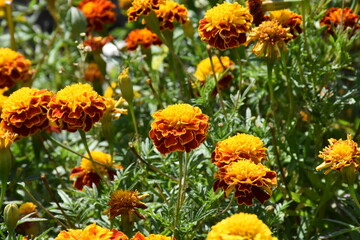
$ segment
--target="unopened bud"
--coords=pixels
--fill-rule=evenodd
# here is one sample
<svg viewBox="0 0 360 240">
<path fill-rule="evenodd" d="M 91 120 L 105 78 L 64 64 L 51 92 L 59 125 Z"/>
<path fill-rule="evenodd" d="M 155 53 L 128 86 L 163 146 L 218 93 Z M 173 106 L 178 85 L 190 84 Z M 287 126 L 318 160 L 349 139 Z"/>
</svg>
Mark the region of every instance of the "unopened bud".
<svg viewBox="0 0 360 240">
<path fill-rule="evenodd" d="M 13 233 L 16 227 L 17 223 L 19 219 L 19 210 L 17 204 L 13 203 L 9 203 L 11 204 L 6 205 L 4 209 L 4 221 L 6 225 L 9 232 L 12 233 Z"/>
<path fill-rule="evenodd" d="M 0 148 L 0 181 L 2 182 L 7 181 L 13 165 L 13 158 L 11 152 L 9 148 Z"/>
<path fill-rule="evenodd" d="M 127 68 L 126 67 L 122 73 L 121 72 L 118 78 L 119 82 L 119 86 L 122 94 L 122 96 L 129 104 L 132 103 L 133 97 L 134 99 L 133 87 L 128 73 L 129 69 Z"/>
</svg>

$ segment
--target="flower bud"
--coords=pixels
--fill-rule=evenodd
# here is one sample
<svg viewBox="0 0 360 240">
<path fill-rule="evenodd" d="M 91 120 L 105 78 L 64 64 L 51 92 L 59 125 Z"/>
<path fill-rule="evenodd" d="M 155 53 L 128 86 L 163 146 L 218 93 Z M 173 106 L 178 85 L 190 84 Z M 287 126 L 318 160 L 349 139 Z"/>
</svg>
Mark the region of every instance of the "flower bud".
<svg viewBox="0 0 360 240">
<path fill-rule="evenodd" d="M 11 203 L 4 207 L 4 221 L 10 233 L 13 233 L 16 227 L 17 223 L 19 219 L 19 212 L 17 204 L 13 203 Z"/>
<path fill-rule="evenodd" d="M 13 165 L 13 158 L 11 152 L 9 148 L 0 148 L 0 181 L 2 182 L 7 181 Z"/>
<path fill-rule="evenodd" d="M 122 97 L 130 104 L 131 104 L 134 97 L 133 88 L 128 72 L 130 70 L 127 68 L 126 67 L 122 73 L 121 72 L 118 78 L 119 82 L 119 86 L 122 94 Z"/>
</svg>

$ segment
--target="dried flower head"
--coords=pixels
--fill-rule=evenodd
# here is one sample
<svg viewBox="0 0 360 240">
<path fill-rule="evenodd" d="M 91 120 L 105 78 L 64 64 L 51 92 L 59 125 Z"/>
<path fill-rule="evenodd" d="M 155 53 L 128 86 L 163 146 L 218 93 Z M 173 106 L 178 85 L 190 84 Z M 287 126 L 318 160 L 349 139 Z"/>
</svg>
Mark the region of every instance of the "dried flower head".
<svg viewBox="0 0 360 240">
<path fill-rule="evenodd" d="M 5 96 L 4 93 L 4 92 L 8 91 L 8 88 L 6 87 L 1 89 L 0 90 L 0 115 L 2 111 L 2 107 L 4 103 L 8 97 L 9 96 Z"/>
<path fill-rule="evenodd" d="M 135 0 L 119 0 L 118 3 L 119 1 L 119 5 L 122 10 L 127 10 L 132 6 L 132 2 Z"/>
<path fill-rule="evenodd" d="M 83 12 L 87 19 L 88 25 L 88 31 L 100 31 L 104 29 L 104 25 L 108 23 L 112 23 L 116 21 L 116 17 L 115 19 L 116 14 L 114 10 L 117 7 L 111 1 L 107 0 L 82 0 L 79 4 L 78 8 Z"/>
<path fill-rule="evenodd" d="M 141 219 L 145 219 L 145 217 L 141 215 L 138 209 L 146 209 L 147 207 L 145 203 L 141 202 L 142 199 L 148 196 L 149 196 L 149 194 L 145 194 L 140 196 L 138 195 L 138 191 L 126 190 L 117 190 L 111 194 L 110 199 L 108 203 L 109 208 L 103 212 L 106 213 L 104 214 L 110 213 L 110 219 L 112 219 L 120 215 L 129 215 L 130 221 L 131 222 L 133 222 L 133 214 L 134 214 Z"/>
<path fill-rule="evenodd" d="M 146 237 L 142 234 L 139 232 L 137 232 L 134 236 L 134 237 L 129 240 L 175 240 L 175 238 L 171 237 L 163 236 L 165 235 L 155 234 L 150 234 L 150 235 Z"/>
<path fill-rule="evenodd" d="M 35 236 L 39 234 L 41 229 L 40 228 L 39 222 L 33 221 L 35 222 L 25 222 L 17 226 L 16 229 L 17 232 L 22 234 L 23 235 L 31 236 Z M 31 202 L 28 202 L 21 204 L 19 208 L 19 215 L 20 219 L 30 214 L 30 218 L 39 218 L 38 213 L 38 211 L 35 205 Z"/>
<path fill-rule="evenodd" d="M 174 28 L 174 22 L 176 21 L 182 24 L 184 24 L 188 22 L 189 21 L 188 16 L 188 11 L 186 7 L 182 4 L 177 4 L 179 3 L 170 0 L 166 0 L 164 4 L 159 4 L 159 9 L 155 10 L 154 10 L 159 21 L 160 25 L 160 30 L 167 29 L 173 30 Z"/>
<path fill-rule="evenodd" d="M 219 141 L 216 145 L 216 147 L 211 157 L 214 164 L 218 167 L 222 167 L 236 161 L 242 160 L 247 159 L 245 160 L 250 160 L 256 164 L 261 163 L 261 161 L 266 160 L 266 150 L 267 150 L 264 146 L 263 142 L 259 138 L 252 135 L 247 134 L 239 133 L 236 135 L 228 138 L 222 141 Z"/>
<path fill-rule="evenodd" d="M 1 127 L 0 128 L 0 150 L 9 148 L 11 144 L 15 141 L 18 136 L 18 134 L 11 132 Z"/>
<path fill-rule="evenodd" d="M 249 206 L 253 205 L 253 198 L 256 198 L 262 204 L 269 199 L 272 194 L 272 188 L 277 186 L 276 172 L 272 171 L 260 163 L 258 164 L 253 163 L 251 160 L 247 160 L 243 159 L 242 161 L 233 162 L 219 169 L 215 176 L 218 180 L 214 184 L 214 191 L 220 189 L 224 189 L 224 196 L 227 197 L 235 189 L 235 196 L 237 199 L 238 204 L 245 204 Z"/>
<path fill-rule="evenodd" d="M 280 57 L 280 53 L 287 50 L 286 46 L 286 42 L 292 39 L 293 35 L 290 32 L 290 28 L 285 28 L 280 25 L 275 19 L 271 21 L 265 21 L 260 24 L 259 27 L 254 28 L 250 34 L 249 33 L 248 43 L 252 41 L 257 41 L 256 45 L 251 51 L 258 56 L 263 57 L 272 58 L 276 58 Z"/>
<path fill-rule="evenodd" d="M 96 223 L 92 223 L 94 224 L 89 225 L 84 229 L 72 229 L 62 230 L 55 239 L 56 240 L 80 240 L 78 239 L 85 240 L 113 240 L 128 239 L 128 237 L 123 233 L 114 229 L 110 230 L 96 225 Z"/>
<path fill-rule="evenodd" d="M 330 145 L 326 147 L 319 153 L 318 157 L 322 158 L 325 161 L 316 168 L 317 171 L 324 169 L 328 169 L 324 173 L 327 174 L 333 170 L 339 171 L 343 168 L 353 165 L 356 168 L 353 170 L 357 171 L 359 167 L 360 152 L 360 148 L 359 148 L 357 143 L 352 140 L 352 137 L 349 133 L 346 140 L 341 140 L 343 139 L 337 140 L 332 138 L 328 140 Z"/>
<path fill-rule="evenodd" d="M 160 153 L 165 154 L 177 151 L 184 151 L 189 152 L 198 147 L 201 143 L 205 141 L 207 132 L 209 127 L 209 118 L 207 115 L 203 114 L 200 108 L 192 106 L 188 104 L 176 104 L 169 106 L 163 110 L 160 110 L 152 114 L 154 121 L 151 125 L 151 129 L 149 135 L 157 149 Z"/>
<path fill-rule="evenodd" d="M 86 158 L 82 158 L 81 165 L 73 168 L 70 174 L 70 180 L 76 178 L 73 185 L 76 189 L 82 190 L 84 186 L 92 187 L 93 182 L 97 187 L 99 184 L 101 179 L 108 178 L 109 180 L 113 180 L 116 173 L 115 169 L 122 169 L 122 165 L 114 165 L 110 155 L 99 151 L 90 151 L 93 161 L 90 160 L 88 154 L 84 154 Z"/>
<path fill-rule="evenodd" d="M 90 63 L 86 66 L 88 67 L 85 69 L 84 77 L 86 81 L 93 82 L 97 81 L 98 82 L 102 82 L 104 81 L 104 77 L 101 72 L 98 65 L 95 63 Z"/>
<path fill-rule="evenodd" d="M 257 26 L 263 22 L 264 21 L 268 20 L 268 16 L 265 16 L 265 11 L 262 6 L 263 0 L 248 0 L 246 3 L 247 6 L 251 15 L 253 16 L 253 23 Z"/>
<path fill-rule="evenodd" d="M 78 130 L 82 130 L 86 132 L 90 130 L 94 123 L 98 122 L 101 118 L 106 110 L 105 98 L 96 93 L 89 84 L 83 84 L 79 83 L 68 86 L 58 92 L 51 100 L 49 104 L 49 108 L 48 117 L 64 130 L 74 132 Z"/>
<path fill-rule="evenodd" d="M 277 20 L 283 28 L 290 28 L 290 32 L 293 36 L 292 40 L 293 39 L 297 39 L 298 35 L 302 33 L 301 25 L 302 23 L 302 16 L 295 13 L 289 10 L 285 9 L 283 10 L 271 11 L 270 14 L 270 20 Z"/>
<path fill-rule="evenodd" d="M 3 103 L 3 109 L 1 115 L 2 121 L 0 126 L 11 132 L 16 133 L 21 136 L 27 136 L 36 132 L 36 131 L 45 129 L 49 125 L 49 121 L 47 117 L 48 108 L 47 106 L 50 100 L 53 95 L 53 93 L 45 89 L 41 90 L 28 88 L 29 87 L 24 87 L 12 93 L 7 100 Z"/>
<path fill-rule="evenodd" d="M 87 39 L 84 40 L 83 45 L 85 47 L 90 47 L 93 52 L 97 53 L 101 53 L 102 51 L 103 46 L 108 43 L 113 41 L 114 40 L 113 36 L 110 35 L 105 37 L 98 36 L 94 36 L 90 34 L 89 34 L 87 38 Z"/>
<path fill-rule="evenodd" d="M 127 45 L 127 50 L 132 51 L 136 50 L 139 45 L 144 48 L 150 48 L 151 45 L 156 45 L 160 46 L 162 43 L 161 41 L 155 33 L 146 28 L 142 29 L 136 29 L 130 32 L 129 33 L 125 40 L 125 41 Z"/>
<path fill-rule="evenodd" d="M 359 15 L 355 14 L 351 9 L 347 7 L 342 9 L 343 8 L 339 8 L 331 7 L 331 8 L 327 10 L 324 16 L 320 21 L 320 25 L 325 26 L 323 25 L 327 26 L 327 32 L 332 35 L 335 35 L 334 28 L 337 28 L 341 26 L 344 30 L 348 28 L 352 29 L 350 36 L 354 34 L 356 30 L 360 29 L 360 24 L 358 24 L 359 19 Z"/>
<path fill-rule="evenodd" d="M 8 48 L 0 48 L 0 88 L 8 87 L 12 87 L 16 82 L 24 82 L 30 80 L 34 72 L 34 71 L 30 69 L 31 65 L 30 60 L 26 59 L 23 55 Z"/>
<path fill-rule="evenodd" d="M 227 239 L 249 240 L 277 240 L 277 237 L 272 237 L 272 233 L 268 226 L 261 221 L 255 214 L 244 213 L 240 212 L 222 220 L 212 227 L 207 237 L 207 240 L 223 240 Z"/>
<path fill-rule="evenodd" d="M 202 41 L 208 42 L 210 46 L 223 50 L 230 48 L 236 47 L 246 42 L 246 33 L 250 31 L 253 18 L 248 9 L 238 4 L 237 2 L 233 3 L 224 2 L 212 8 L 205 13 L 205 17 L 200 20 L 199 24 L 198 31 Z"/>
<path fill-rule="evenodd" d="M 132 6 L 128 9 L 127 13 L 129 22 L 136 21 L 141 15 L 146 16 L 153 10 L 159 9 L 159 5 L 163 3 L 165 1 L 163 0 L 135 0 L 132 2 Z"/>
</svg>

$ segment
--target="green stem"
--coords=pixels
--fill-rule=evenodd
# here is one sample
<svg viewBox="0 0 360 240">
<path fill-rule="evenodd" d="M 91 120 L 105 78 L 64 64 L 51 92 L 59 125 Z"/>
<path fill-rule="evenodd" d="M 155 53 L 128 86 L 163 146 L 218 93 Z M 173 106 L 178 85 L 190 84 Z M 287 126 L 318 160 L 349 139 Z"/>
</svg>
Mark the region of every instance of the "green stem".
<svg viewBox="0 0 360 240">
<path fill-rule="evenodd" d="M 186 185 L 187 176 L 188 164 L 190 156 L 189 152 L 188 154 L 187 152 L 185 155 L 185 162 L 183 170 L 183 181 L 182 186 L 181 199 L 181 203 L 180 201 L 181 205 L 182 205 L 185 199 Z"/>
<path fill-rule="evenodd" d="M 5 4 L 6 18 L 8 23 L 8 27 L 10 36 L 10 45 L 12 50 L 16 51 L 15 31 L 15 28 L 12 13 L 12 6 L 11 2 L 6 2 Z"/>
<path fill-rule="evenodd" d="M 354 184 L 349 184 L 348 186 L 350 195 L 358 208 L 360 209 L 360 204 L 356 195 L 355 189 L 354 188 Z"/>
<path fill-rule="evenodd" d="M 175 212 L 175 216 L 173 229 L 174 233 L 174 237 L 178 239 L 177 232 L 178 224 L 179 220 L 179 216 L 181 207 L 181 197 L 182 189 L 183 171 L 183 152 L 181 151 L 178 152 L 179 170 L 179 178 L 178 191 L 177 202 Z"/>
<path fill-rule="evenodd" d="M 136 117 L 135 115 L 133 102 L 129 102 L 129 109 L 131 116 L 134 127 L 135 133 L 136 148 L 139 149 L 140 145 L 139 133 L 137 125 Z"/>
<path fill-rule="evenodd" d="M 131 221 L 130 215 L 126 213 L 125 214 L 121 214 L 121 228 L 122 226 L 121 230 L 128 236 L 132 236 L 133 228 L 133 221 Z M 132 214 L 131 212 L 130 214 Z"/>
<path fill-rule="evenodd" d="M 294 108 L 294 102 L 292 90 L 292 82 L 290 78 L 289 79 L 289 75 L 287 67 L 287 56 L 284 54 L 282 54 L 283 68 L 285 75 L 287 83 L 288 89 L 289 107 L 288 117 L 287 122 L 288 122 L 288 126 L 290 126 L 290 123 L 293 116 Z"/>
<path fill-rule="evenodd" d="M 4 201 L 6 190 L 7 186 L 7 182 L 5 179 L 3 182 L 2 180 L 1 187 L 0 202 L 0 213 L 1 213 L 3 201 Z"/>
</svg>

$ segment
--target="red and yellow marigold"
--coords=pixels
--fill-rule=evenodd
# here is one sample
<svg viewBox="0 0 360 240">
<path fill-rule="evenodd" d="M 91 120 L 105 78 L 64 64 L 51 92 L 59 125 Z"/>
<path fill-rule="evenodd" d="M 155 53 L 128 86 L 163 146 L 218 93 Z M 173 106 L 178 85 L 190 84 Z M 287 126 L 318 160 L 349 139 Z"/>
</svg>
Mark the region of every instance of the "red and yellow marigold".
<svg viewBox="0 0 360 240">
<path fill-rule="evenodd" d="M 162 43 L 161 41 L 155 33 L 146 28 L 142 29 L 136 29 L 130 32 L 126 38 L 125 40 L 127 47 L 128 50 L 132 51 L 136 50 L 139 45 L 144 48 L 150 48 L 152 44 L 153 45 L 159 45 L 159 47 Z"/>
<path fill-rule="evenodd" d="M 16 232 L 17 232 L 23 235 L 32 236 L 37 236 L 40 232 L 41 231 L 39 222 L 34 221 L 32 222 L 25 222 L 21 224 L 19 224 L 16 228 Z M 21 219 L 30 214 L 32 214 L 28 217 L 33 218 L 39 218 L 38 211 L 35 205 L 31 202 L 26 202 L 22 204 L 21 204 L 19 208 L 19 218 Z"/>
<path fill-rule="evenodd" d="M 53 95 L 53 93 L 45 89 L 41 90 L 23 87 L 10 95 L 8 99 L 4 102 L 2 111 L 1 116 L 2 119 L 1 126 L 5 129 L 21 136 L 27 136 L 34 133 L 39 130 L 43 130 L 49 126 L 49 121 L 47 117 L 48 108 L 48 104 Z"/>
<path fill-rule="evenodd" d="M 246 33 L 251 30 L 251 25 L 253 18 L 248 9 L 238 4 L 237 2 L 233 3 L 223 2 L 225 3 L 219 4 L 206 12 L 204 18 L 200 20 L 198 30 L 201 40 L 207 42 L 211 46 L 218 49 L 223 50 L 230 48 L 236 47 L 246 42 Z"/>
<path fill-rule="evenodd" d="M 320 25 L 324 26 L 328 26 L 326 31 L 330 34 L 334 35 L 335 34 L 334 29 L 340 26 L 344 29 L 348 28 L 352 29 L 350 36 L 354 34 L 356 30 L 360 29 L 360 24 L 358 24 L 359 19 L 359 15 L 355 13 L 349 8 L 348 7 L 344 8 L 339 8 L 331 7 L 331 8 L 327 10 L 324 16 L 320 21 Z"/>
<path fill-rule="evenodd" d="M 170 0 L 166 0 L 164 3 L 159 5 L 159 9 L 154 10 L 159 21 L 160 25 L 160 30 L 166 29 L 173 30 L 174 28 L 174 22 L 176 21 L 182 24 L 184 24 L 188 22 L 189 21 L 188 16 L 188 11 L 186 7 L 182 4 L 177 4 L 179 3 Z"/>
<path fill-rule="evenodd" d="M 172 237 L 168 237 L 164 235 L 156 234 L 151 234 L 146 237 L 142 234 L 139 232 L 138 232 L 129 240 L 174 240 L 176 239 Z"/>
<path fill-rule="evenodd" d="M 293 35 L 292 39 L 298 38 L 298 34 L 301 34 L 302 32 L 301 26 L 302 22 L 302 16 L 295 13 L 289 10 L 285 9 L 283 10 L 271 11 L 270 14 L 270 20 L 277 20 L 283 28 L 291 28 L 289 32 Z"/>
<path fill-rule="evenodd" d="M 90 34 L 89 35 L 84 41 L 83 44 L 86 47 L 90 47 L 93 52 L 97 53 L 101 53 L 104 45 L 114 40 L 113 36 L 110 35 L 105 37 L 98 36 L 94 36 Z"/>
<path fill-rule="evenodd" d="M 146 16 L 153 10 L 159 9 L 160 6 L 159 5 L 164 3 L 164 0 L 135 0 L 132 2 L 132 6 L 128 9 L 127 13 L 129 22 L 136 21 L 141 15 Z"/>
<path fill-rule="evenodd" d="M 174 104 L 176 105 L 171 105 L 164 109 L 156 112 L 152 114 L 154 120 L 151 125 L 151 129 L 149 135 L 158 151 L 163 154 L 167 154 L 171 152 L 180 151 L 184 151 L 189 152 L 198 147 L 201 143 L 205 141 L 209 125 L 209 118 L 207 115 L 203 114 L 200 108 L 192 106 L 188 104 Z"/>
<path fill-rule="evenodd" d="M 115 11 L 116 5 L 111 2 L 112 1 L 106 0 L 82 0 L 79 4 L 78 8 L 83 12 L 87 19 L 88 25 L 88 31 L 100 31 L 104 29 L 104 25 L 110 23 L 112 23 L 116 21 L 116 15 Z"/>
</svg>

